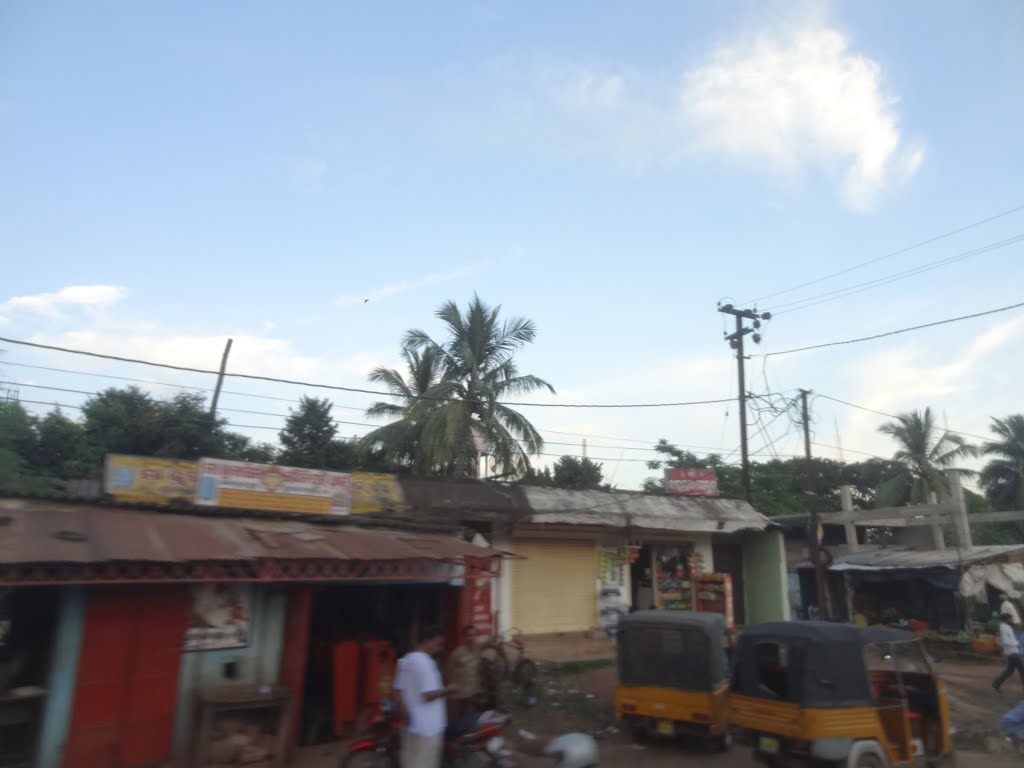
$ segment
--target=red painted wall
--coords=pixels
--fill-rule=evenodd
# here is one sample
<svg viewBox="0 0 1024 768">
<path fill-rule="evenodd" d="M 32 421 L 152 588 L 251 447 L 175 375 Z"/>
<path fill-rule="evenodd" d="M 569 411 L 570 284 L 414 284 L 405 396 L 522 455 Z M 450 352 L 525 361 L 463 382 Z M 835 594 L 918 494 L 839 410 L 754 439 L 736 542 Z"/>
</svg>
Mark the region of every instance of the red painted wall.
<svg viewBox="0 0 1024 768">
<path fill-rule="evenodd" d="M 190 600 L 187 586 L 137 586 L 99 588 L 89 593 L 71 720 L 63 761 L 64 768 L 135 768 L 165 761 L 170 756 L 183 640 L 189 618 Z"/>
<path fill-rule="evenodd" d="M 293 704 L 289 726 L 290 737 L 289 742 L 293 747 L 298 744 L 307 667 L 311 611 L 312 607 L 312 588 L 307 585 L 294 585 L 289 588 L 287 599 L 284 639 L 280 672 L 280 684 L 291 691 Z"/>
</svg>

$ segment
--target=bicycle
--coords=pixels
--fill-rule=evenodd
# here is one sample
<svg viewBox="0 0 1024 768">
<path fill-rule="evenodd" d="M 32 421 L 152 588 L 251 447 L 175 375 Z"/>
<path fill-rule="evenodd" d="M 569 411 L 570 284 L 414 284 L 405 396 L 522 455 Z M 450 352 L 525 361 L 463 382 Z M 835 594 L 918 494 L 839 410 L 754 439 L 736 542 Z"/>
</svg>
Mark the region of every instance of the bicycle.
<svg viewBox="0 0 1024 768">
<path fill-rule="evenodd" d="M 498 691 L 502 683 L 508 682 L 518 691 L 520 704 L 530 705 L 536 703 L 539 687 L 539 669 L 536 663 L 527 657 L 525 646 L 517 630 L 512 629 L 504 633 L 497 634 L 485 643 L 480 651 L 482 680 L 490 695 L 496 700 Z"/>
</svg>

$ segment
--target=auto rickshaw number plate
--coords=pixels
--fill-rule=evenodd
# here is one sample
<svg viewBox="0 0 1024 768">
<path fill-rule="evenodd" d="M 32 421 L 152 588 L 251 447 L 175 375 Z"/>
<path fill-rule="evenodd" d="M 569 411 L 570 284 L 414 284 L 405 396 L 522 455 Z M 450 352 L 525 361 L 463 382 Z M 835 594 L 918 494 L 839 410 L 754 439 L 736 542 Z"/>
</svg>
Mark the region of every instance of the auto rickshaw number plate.
<svg viewBox="0 0 1024 768">
<path fill-rule="evenodd" d="M 766 754 L 778 754 L 780 749 L 779 739 L 769 737 L 760 737 L 758 747 L 759 751 Z"/>
<path fill-rule="evenodd" d="M 657 723 L 657 730 L 658 734 L 671 736 L 675 734 L 675 726 L 672 720 L 659 720 Z"/>
</svg>

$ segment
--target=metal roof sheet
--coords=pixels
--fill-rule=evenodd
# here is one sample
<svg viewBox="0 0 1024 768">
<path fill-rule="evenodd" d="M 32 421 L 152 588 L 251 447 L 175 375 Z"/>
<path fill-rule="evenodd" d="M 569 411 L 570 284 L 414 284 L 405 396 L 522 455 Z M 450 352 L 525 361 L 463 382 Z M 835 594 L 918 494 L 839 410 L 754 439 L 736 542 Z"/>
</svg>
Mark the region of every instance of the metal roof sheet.
<svg viewBox="0 0 1024 768">
<path fill-rule="evenodd" d="M 945 567 L 954 568 L 961 564 L 969 564 L 994 560 L 1019 552 L 1024 552 L 1024 545 L 975 546 L 970 549 L 920 550 L 898 547 L 882 547 L 875 549 L 837 555 L 829 570 L 834 571 L 920 569 Z"/>
<path fill-rule="evenodd" d="M 772 524 L 770 519 L 759 513 L 748 502 L 724 498 L 657 495 L 635 492 L 573 491 L 553 488 L 524 486 L 523 492 L 532 511 L 529 522 L 542 524 L 598 525 L 687 532 L 733 532 L 741 530 L 763 530 Z"/>
<path fill-rule="evenodd" d="M 314 522 L 219 516 L 215 517 L 143 511 L 108 506 L 21 499 L 0 499 L 0 564 L 138 562 L 178 563 L 206 561 L 305 560 L 448 560 L 495 557 L 500 553 L 445 535 L 364 529 L 341 525 L 318 525 Z"/>
</svg>

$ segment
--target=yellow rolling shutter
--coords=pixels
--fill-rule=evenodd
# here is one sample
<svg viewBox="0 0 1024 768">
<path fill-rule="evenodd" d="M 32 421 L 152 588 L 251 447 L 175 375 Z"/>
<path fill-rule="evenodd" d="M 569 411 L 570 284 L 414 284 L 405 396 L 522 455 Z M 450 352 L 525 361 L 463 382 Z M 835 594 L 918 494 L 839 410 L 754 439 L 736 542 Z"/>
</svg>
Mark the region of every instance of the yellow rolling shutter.
<svg viewBox="0 0 1024 768">
<path fill-rule="evenodd" d="M 596 586 L 598 575 L 598 559 L 595 543 L 590 543 L 568 542 L 514 542 L 512 549 L 516 556 L 524 558 L 509 561 L 511 576 L 511 626 L 526 634 L 586 631 L 597 625 Z"/>
</svg>

